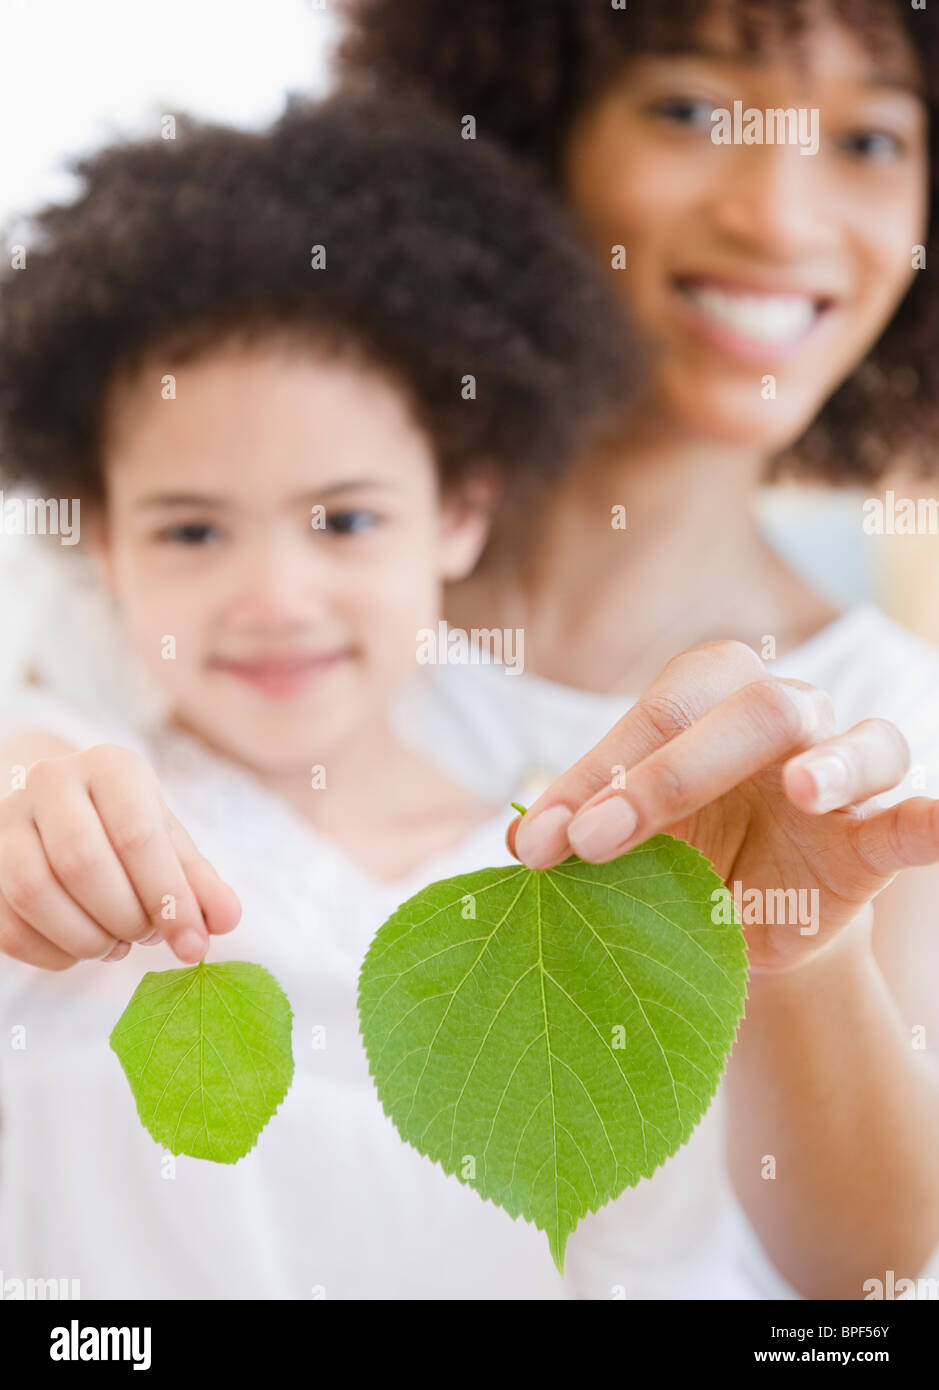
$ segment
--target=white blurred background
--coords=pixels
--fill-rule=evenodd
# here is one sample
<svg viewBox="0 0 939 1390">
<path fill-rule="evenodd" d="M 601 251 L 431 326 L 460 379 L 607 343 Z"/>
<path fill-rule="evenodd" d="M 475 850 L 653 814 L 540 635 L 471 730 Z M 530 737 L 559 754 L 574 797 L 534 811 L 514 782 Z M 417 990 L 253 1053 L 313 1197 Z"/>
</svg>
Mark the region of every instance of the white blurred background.
<svg viewBox="0 0 939 1390">
<path fill-rule="evenodd" d="M 259 126 L 280 113 L 289 94 L 319 94 L 328 89 L 330 56 L 340 30 L 331 0 L 63 0 L 0 0 L 0 223 L 8 225 L 7 241 L 14 241 L 12 217 L 44 200 L 68 197 L 73 186 L 66 167 L 69 158 L 120 136 L 158 134 L 160 116 L 184 111 L 245 126 Z M 836 601 L 845 604 L 871 597 L 912 628 L 939 641 L 939 538 L 869 538 L 860 529 L 862 493 L 788 488 L 767 493 L 762 506 L 763 521 L 774 541 Z M 23 591 L 22 549 L 0 534 L 0 609 L 16 606 L 17 627 L 30 628 Z"/>
<path fill-rule="evenodd" d="M 64 157 L 96 148 L 117 136 L 159 134 L 159 115 L 188 111 L 200 117 L 227 121 L 240 126 L 257 126 L 278 115 L 289 92 L 320 93 L 327 86 L 329 53 L 338 28 L 330 0 L 107 0 L 0 0 L 0 221 L 45 199 L 68 196 L 71 185 L 63 170 Z"/>
</svg>

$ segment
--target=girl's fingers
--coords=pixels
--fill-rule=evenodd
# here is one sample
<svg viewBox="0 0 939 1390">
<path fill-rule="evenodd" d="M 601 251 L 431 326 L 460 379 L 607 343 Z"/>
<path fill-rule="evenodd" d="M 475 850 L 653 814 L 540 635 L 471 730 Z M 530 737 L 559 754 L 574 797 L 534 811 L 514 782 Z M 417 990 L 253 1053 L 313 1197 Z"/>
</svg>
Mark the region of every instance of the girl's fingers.
<svg viewBox="0 0 939 1390">
<path fill-rule="evenodd" d="M 211 934 L 221 934 L 232 930 L 239 922 L 241 915 L 241 904 L 235 893 L 221 878 L 210 862 L 199 852 L 188 833 L 172 812 L 166 809 L 168 832 L 181 864 L 201 906 L 207 930 Z"/>
<path fill-rule="evenodd" d="M 89 792 L 109 840 L 143 908 L 144 920 L 134 923 L 132 934 L 125 930 L 113 933 L 125 940 L 140 940 L 157 927 L 178 958 L 187 964 L 202 960 L 209 944 L 201 907 L 185 874 L 169 834 L 169 814 L 159 793 L 157 780 L 151 768 L 141 759 L 141 781 L 129 783 L 124 764 L 117 764 L 122 776 L 98 765 L 88 780 Z"/>
<path fill-rule="evenodd" d="M 765 677 L 766 669 L 757 654 L 743 643 L 732 641 L 705 642 L 674 658 L 636 704 L 615 725 L 599 743 L 560 777 L 535 801 L 521 821 L 513 822 L 507 833 L 508 848 L 532 868 L 548 868 L 570 855 L 567 830 L 574 813 L 596 794 L 607 790 L 617 768 L 629 769 L 681 735 L 734 692 Z"/>
<path fill-rule="evenodd" d="M 131 947 L 129 943 L 125 942 L 117 942 L 109 953 L 101 958 L 103 962 L 112 962 L 124 959 L 130 951 Z"/>
<path fill-rule="evenodd" d="M 117 856 L 85 787 L 75 782 L 60 784 L 56 798 L 36 796 L 33 807 L 33 820 L 45 859 L 62 888 L 81 913 L 112 940 L 138 940 L 153 928 L 128 876 Z M 102 945 L 101 951 L 90 953 L 100 955 L 110 948 Z"/>
<path fill-rule="evenodd" d="M 939 862 L 939 802 L 925 797 L 908 799 L 868 817 L 857 821 L 851 827 L 850 838 L 858 860 L 861 881 L 858 886 L 861 891 L 874 891 L 884 886 L 883 880 L 888 879 L 905 868 L 926 866 Z"/>
<path fill-rule="evenodd" d="M 844 733 L 823 741 L 788 762 L 783 771 L 783 783 L 787 796 L 800 809 L 813 814 L 821 814 L 866 800 L 891 789 L 905 776 L 910 764 L 910 751 L 905 739 L 896 726 L 882 719 L 867 719 Z"/>
<path fill-rule="evenodd" d="M 70 968 L 79 962 L 76 957 L 64 951 L 20 917 L 4 899 L 0 897 L 0 954 L 41 969 L 60 971 Z"/>
<path fill-rule="evenodd" d="M 110 953 L 117 943 L 114 938 L 93 920 L 62 886 L 51 867 L 36 827 L 29 822 L 7 832 L 0 844 L 0 894 L 16 922 L 30 930 L 23 933 L 24 943 L 35 953 L 38 946 L 34 937 L 45 938 L 53 948 L 52 958 L 68 957 L 70 962 L 79 959 L 101 959 Z"/>
</svg>

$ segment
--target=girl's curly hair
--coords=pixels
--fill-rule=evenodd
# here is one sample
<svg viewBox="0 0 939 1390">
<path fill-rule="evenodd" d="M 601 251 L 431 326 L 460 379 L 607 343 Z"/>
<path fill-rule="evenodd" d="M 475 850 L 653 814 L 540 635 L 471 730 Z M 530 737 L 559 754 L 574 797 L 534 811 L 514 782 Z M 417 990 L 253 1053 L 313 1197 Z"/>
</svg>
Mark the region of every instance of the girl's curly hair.
<svg viewBox="0 0 939 1390">
<path fill-rule="evenodd" d="M 609 0 L 462 0 L 453 6 L 434 0 L 340 0 L 347 29 L 335 55 L 338 75 L 345 83 L 420 95 L 451 115 L 474 114 L 481 130 L 496 136 L 558 191 L 561 151 L 575 116 L 636 54 L 686 49 L 701 26 L 717 12 L 736 21 L 742 52 L 757 56 L 784 40 L 799 49 L 814 16 L 831 12 L 875 50 L 898 22 L 920 58 L 930 126 L 932 207 L 939 208 L 939 4 L 915 10 L 909 0 L 632 0 L 615 9 Z M 927 469 L 939 440 L 939 286 L 929 268 L 923 270 L 870 355 L 833 395 L 804 437 L 774 463 L 774 474 L 789 468 L 834 482 L 871 482 L 897 461 Z M 939 213 L 934 211 L 927 238 L 926 266 L 939 265 Z"/>
<path fill-rule="evenodd" d="M 174 138 L 118 144 L 76 164 L 81 190 L 73 203 L 47 207 L 16 233 L 26 250 L 26 266 L 0 272 L 0 474 L 11 483 L 35 482 L 55 493 L 102 500 L 101 426 L 109 385 L 158 351 L 182 360 L 228 338 L 285 334 L 348 353 L 397 381 L 432 441 L 443 481 L 456 484 L 479 461 L 499 464 L 509 483 L 551 475 L 573 460 L 592 431 L 618 410 L 633 372 L 629 334 L 598 269 L 553 198 L 545 196 L 495 143 L 462 141 L 452 128 L 403 102 L 346 94 L 311 106 L 294 106 L 269 130 L 254 134 L 179 118 Z M 324 247 L 325 268 L 313 268 L 315 247 Z M 476 377 L 476 398 L 466 398 L 466 377 Z"/>
</svg>

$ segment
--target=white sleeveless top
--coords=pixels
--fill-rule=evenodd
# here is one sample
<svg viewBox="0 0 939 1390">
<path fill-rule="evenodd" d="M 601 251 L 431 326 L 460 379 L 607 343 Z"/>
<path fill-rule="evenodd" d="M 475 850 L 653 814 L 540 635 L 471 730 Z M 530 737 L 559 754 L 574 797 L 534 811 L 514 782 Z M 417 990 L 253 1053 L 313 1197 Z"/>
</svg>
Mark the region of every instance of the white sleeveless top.
<svg viewBox="0 0 939 1390">
<path fill-rule="evenodd" d="M 181 1157 L 170 1163 L 142 1126 L 108 1035 L 145 971 L 179 966 L 167 947 L 137 948 L 117 964 L 85 963 L 57 975 L 0 958 L 0 1284 L 31 1278 L 79 1279 L 82 1298 L 750 1298 L 795 1296 L 766 1259 L 731 1191 L 724 1155 L 724 1103 L 722 1090 L 687 1144 L 649 1178 L 582 1222 L 569 1241 L 564 1279 L 553 1268 L 544 1234 L 486 1202 L 403 1142 L 377 1100 L 356 1026 L 356 977 L 371 937 L 401 901 L 435 878 L 510 861 L 502 839 L 510 811 L 482 825 L 462 844 L 396 885 L 378 883 L 253 777 L 180 732 L 136 727 L 47 691 L 20 688 L 1 702 L 0 737 L 25 726 L 48 728 L 82 747 L 113 741 L 145 752 L 157 770 L 166 801 L 241 899 L 244 917 L 235 932 L 213 940 L 209 958 L 257 961 L 273 971 L 294 1010 L 295 1076 L 287 1097 L 251 1152 L 232 1167 Z M 402 698 L 398 716 L 407 735 L 434 750 L 493 804 L 518 797 L 527 774 L 561 771 L 604 733 L 629 700 L 593 696 L 483 667 L 427 669 Z M 936 794 L 939 771 L 939 656 L 866 607 L 852 611 L 777 668 L 826 684 L 847 718 L 897 713 Z M 18 1024 L 25 1028 L 26 1048 L 11 1046 Z M 324 1028 L 326 1048 L 313 1048 L 314 1030 Z"/>
<path fill-rule="evenodd" d="M 399 705 L 397 727 L 410 744 L 433 753 L 444 766 L 487 800 L 504 800 L 508 790 L 527 783 L 530 798 L 589 750 L 634 703 L 637 695 L 593 693 L 527 674 L 509 674 L 500 665 L 478 665 L 430 667 L 422 684 L 416 683 Z M 912 766 L 902 785 L 880 799 L 884 805 L 913 794 L 939 797 L 939 651 L 885 616 L 874 604 L 860 601 L 797 649 L 766 664 L 767 674 L 806 681 L 828 692 L 833 701 L 840 729 L 845 730 L 865 718 L 878 716 L 896 723 L 911 744 Z"/>
</svg>

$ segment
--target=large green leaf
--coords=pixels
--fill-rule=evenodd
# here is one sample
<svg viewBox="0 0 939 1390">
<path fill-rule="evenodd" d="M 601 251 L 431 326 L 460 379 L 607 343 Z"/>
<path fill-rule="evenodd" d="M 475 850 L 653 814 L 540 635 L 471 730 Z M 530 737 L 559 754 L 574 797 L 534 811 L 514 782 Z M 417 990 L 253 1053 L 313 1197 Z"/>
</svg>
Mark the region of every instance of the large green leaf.
<svg viewBox="0 0 939 1390">
<path fill-rule="evenodd" d="M 128 1078 L 141 1121 L 154 1139 L 173 1153 L 231 1163 L 246 1155 L 286 1094 L 293 1075 L 290 1005 L 276 980 L 261 966 L 244 962 L 200 963 L 194 967 L 146 974 L 111 1034 L 110 1042 Z"/>
<path fill-rule="evenodd" d="M 566 1241 L 580 1219 L 650 1174 L 686 1141 L 714 1097 L 742 1015 L 746 996 L 746 953 L 740 925 L 727 923 L 727 894 L 716 872 L 695 848 L 662 834 L 611 863 L 593 867 L 573 857 L 555 869 L 491 868 L 432 884 L 402 905 L 374 937 L 359 976 L 359 1018 L 368 1061 L 383 1107 L 407 1142 L 516 1217 L 520 1214 L 546 1232 L 554 1261 L 562 1273 Z"/>
</svg>

